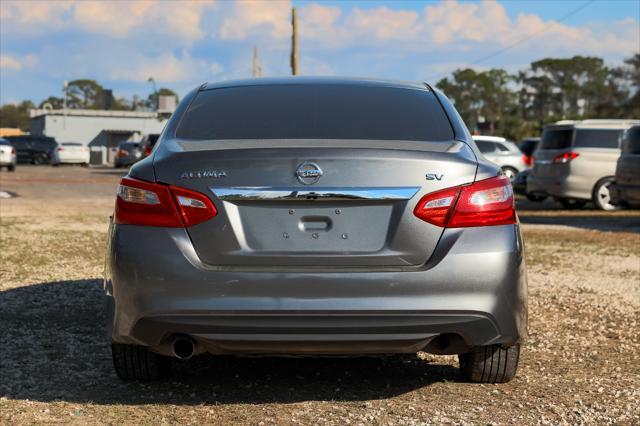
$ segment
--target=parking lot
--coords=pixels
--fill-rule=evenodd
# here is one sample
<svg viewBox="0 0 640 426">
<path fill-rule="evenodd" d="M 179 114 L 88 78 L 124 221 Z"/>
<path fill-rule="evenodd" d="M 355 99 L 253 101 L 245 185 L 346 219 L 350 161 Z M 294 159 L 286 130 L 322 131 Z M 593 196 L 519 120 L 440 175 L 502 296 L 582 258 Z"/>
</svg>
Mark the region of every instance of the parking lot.
<svg viewBox="0 0 640 426">
<path fill-rule="evenodd" d="M 425 355 L 418 359 L 314 359 L 226 358 L 198 357 L 178 364 L 177 373 L 165 382 L 142 384 L 120 382 L 113 372 L 102 303 L 101 282 L 108 217 L 113 207 L 116 184 L 126 171 L 100 168 L 19 166 L 15 173 L 0 172 L 0 190 L 17 194 L 16 198 L 0 199 L 0 420 L 8 424 L 67 420 L 79 423 L 168 423 L 329 424 L 498 423 L 640 423 L 640 211 L 601 212 L 589 208 L 566 212 L 551 201 L 538 204 L 519 201 L 519 212 L 525 239 L 529 286 L 529 333 L 518 374 L 512 382 L 500 385 L 465 384 L 458 372 L 456 358 Z"/>
</svg>

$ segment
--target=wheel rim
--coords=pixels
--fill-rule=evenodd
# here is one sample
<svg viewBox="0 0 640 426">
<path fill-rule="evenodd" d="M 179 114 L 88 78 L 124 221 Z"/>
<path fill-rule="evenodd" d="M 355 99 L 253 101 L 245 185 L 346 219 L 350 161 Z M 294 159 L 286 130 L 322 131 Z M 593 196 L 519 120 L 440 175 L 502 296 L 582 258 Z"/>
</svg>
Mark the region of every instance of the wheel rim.
<svg viewBox="0 0 640 426">
<path fill-rule="evenodd" d="M 503 171 L 506 177 L 507 176 L 510 180 L 511 181 L 513 181 L 517 173 L 513 170 L 509 169 L 504 169 Z"/>
<path fill-rule="evenodd" d="M 608 210 L 612 210 L 617 207 L 610 203 L 611 198 L 609 188 L 610 182 L 606 182 L 598 187 L 597 193 L 596 195 L 600 205 L 603 209 Z"/>
</svg>

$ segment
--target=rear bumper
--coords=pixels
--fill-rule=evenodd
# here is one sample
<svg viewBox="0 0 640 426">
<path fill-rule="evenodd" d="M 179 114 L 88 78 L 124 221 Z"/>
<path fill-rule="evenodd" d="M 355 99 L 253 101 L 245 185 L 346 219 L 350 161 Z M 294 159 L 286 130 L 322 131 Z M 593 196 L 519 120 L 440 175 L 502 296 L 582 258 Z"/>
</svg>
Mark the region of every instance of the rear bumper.
<svg viewBox="0 0 640 426">
<path fill-rule="evenodd" d="M 572 183 L 571 176 L 567 177 L 558 177 L 536 176 L 532 174 L 528 176 L 526 183 L 526 193 L 530 194 L 550 196 L 556 198 L 590 199 L 590 194 L 578 189 L 579 185 Z"/>
<path fill-rule="evenodd" d="M 609 187 L 611 199 L 612 204 L 624 203 L 629 203 L 633 204 L 640 203 L 640 185 L 624 184 L 617 183 L 613 182 Z"/>
<path fill-rule="evenodd" d="M 182 333 L 195 338 L 200 350 L 215 353 L 251 354 L 367 354 L 415 352 L 421 350 L 439 353 L 460 353 L 471 347 L 492 344 L 510 345 L 521 341 L 526 333 L 527 316 L 525 267 L 519 231 L 517 225 L 446 230 L 431 260 L 424 266 L 393 270 L 292 268 L 263 267 L 260 271 L 208 266 L 200 262 L 185 230 L 114 225 L 111 230 L 105 284 L 112 320 L 111 338 L 116 342 L 146 345 L 155 351 L 169 355 L 171 338 Z"/>
</svg>

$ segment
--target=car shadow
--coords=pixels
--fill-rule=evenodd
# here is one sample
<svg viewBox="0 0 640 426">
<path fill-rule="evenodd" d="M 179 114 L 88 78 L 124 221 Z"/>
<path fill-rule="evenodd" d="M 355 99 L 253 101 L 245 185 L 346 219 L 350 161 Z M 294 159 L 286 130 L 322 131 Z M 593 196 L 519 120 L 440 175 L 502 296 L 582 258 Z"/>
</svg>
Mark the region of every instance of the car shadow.
<svg viewBox="0 0 640 426">
<path fill-rule="evenodd" d="M 524 224 L 547 225 L 559 225 L 585 229 L 612 232 L 640 232 L 640 210 L 603 211 L 597 210 L 589 203 L 583 209 L 571 210 L 563 209 L 559 203 L 549 200 L 542 202 L 532 202 L 518 197 L 516 205 L 520 222 Z"/>
<path fill-rule="evenodd" d="M 435 364 L 412 358 L 246 358 L 199 356 L 187 361 L 174 361 L 174 374 L 164 381 L 143 383 L 126 383 L 119 380 L 113 370 L 105 324 L 106 320 L 100 279 L 88 279 L 72 281 L 50 282 L 1 291 L 0 296 L 0 353 L 0 395 L 8 398 L 47 402 L 60 401 L 101 404 L 149 404 L 164 403 L 179 404 L 284 403 L 306 401 L 359 401 L 392 397 L 438 382 L 463 380 L 457 368 L 449 364 Z"/>
</svg>

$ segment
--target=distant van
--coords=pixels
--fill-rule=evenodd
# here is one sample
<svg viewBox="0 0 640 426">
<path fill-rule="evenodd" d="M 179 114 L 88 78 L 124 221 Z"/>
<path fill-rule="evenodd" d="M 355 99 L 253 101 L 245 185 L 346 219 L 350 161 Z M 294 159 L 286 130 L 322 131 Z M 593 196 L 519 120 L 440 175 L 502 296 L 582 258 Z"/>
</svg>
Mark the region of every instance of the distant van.
<svg viewBox="0 0 640 426">
<path fill-rule="evenodd" d="M 640 120 L 605 120 L 594 119 L 579 121 L 561 121 L 545 127 L 540 145 L 534 155 L 534 164 L 531 174 L 528 178 L 526 192 L 539 199 L 550 196 L 569 209 L 581 208 L 589 201 L 593 201 L 596 207 L 603 210 L 614 210 L 620 207 L 611 203 L 609 186 L 614 179 L 616 164 L 621 152 L 621 142 L 624 132 L 632 126 L 640 124 Z"/>
</svg>

